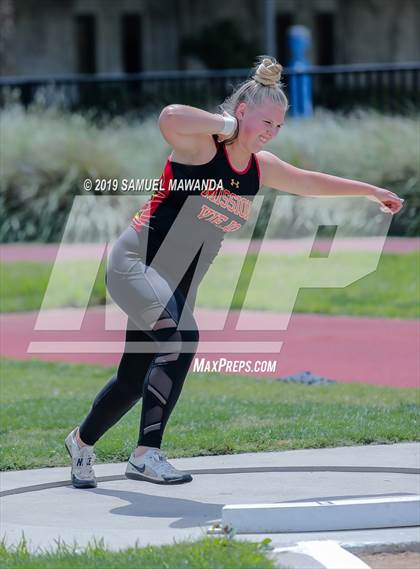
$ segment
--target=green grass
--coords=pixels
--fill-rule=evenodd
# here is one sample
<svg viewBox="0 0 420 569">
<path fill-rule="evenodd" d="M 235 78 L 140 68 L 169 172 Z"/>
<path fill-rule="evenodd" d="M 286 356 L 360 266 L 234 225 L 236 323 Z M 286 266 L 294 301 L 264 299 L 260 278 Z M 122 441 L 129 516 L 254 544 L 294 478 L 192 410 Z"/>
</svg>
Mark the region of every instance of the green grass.
<svg viewBox="0 0 420 569">
<path fill-rule="evenodd" d="M 228 569 L 273 569 L 277 566 L 264 555 L 266 539 L 259 543 L 227 539 L 223 537 L 207 537 L 194 542 L 183 542 L 172 545 L 140 547 L 136 546 L 119 551 L 107 551 L 100 542 L 91 544 L 84 549 L 60 543 L 56 551 L 45 551 L 35 554 L 29 553 L 24 539 L 17 547 L 6 548 L 4 543 L 0 543 L 0 562 L 2 569 L 20 568 L 31 569 L 89 569 L 98 568 L 121 569 L 139 567 L 150 569 L 213 569 L 217 567 Z"/>
<path fill-rule="evenodd" d="M 295 312 L 388 317 L 395 318 L 418 318 L 420 314 L 419 296 L 420 292 L 420 257 L 418 252 L 400 255 L 383 253 L 376 268 L 373 253 L 337 253 L 336 262 L 320 257 L 308 260 L 309 265 L 305 265 L 303 256 L 260 255 L 254 270 L 257 257 L 250 254 L 245 261 L 236 255 L 218 256 L 201 284 L 197 298 L 197 306 L 215 308 L 240 308 L 244 301 L 250 277 L 255 270 L 243 308 L 280 311 L 286 311 L 290 306 Z M 40 308 L 52 270 L 52 264 L 18 262 L 0 266 L 3 295 L 0 307 L 2 312 L 36 310 Z M 56 267 L 54 275 L 54 284 L 48 297 L 49 307 L 68 306 L 79 306 L 105 304 L 104 267 L 102 263 L 97 276 L 91 262 L 67 262 L 62 268 Z M 300 289 L 293 308 L 293 292 L 304 283 L 305 287 Z M 325 287 L 329 283 L 334 283 L 335 287 Z M 92 297 L 88 300 L 93 282 Z M 311 282 L 317 288 L 308 288 Z M 357 279 L 352 284 L 346 285 L 349 281 Z"/>
<path fill-rule="evenodd" d="M 323 257 L 317 253 L 314 258 L 306 259 L 301 255 L 259 255 L 249 255 L 241 271 L 242 261 L 239 256 L 224 256 L 216 259 L 213 267 L 201 284 L 197 298 L 197 305 L 219 308 L 231 305 L 232 295 L 239 274 L 241 275 L 232 304 L 232 308 L 240 308 L 243 302 L 246 309 L 285 311 L 290 307 L 295 312 L 409 318 L 418 318 L 420 314 L 419 296 L 420 292 L 420 257 L 418 252 L 400 255 L 396 254 L 383 254 L 376 266 L 374 254 L 363 252 L 344 252 L 335 254 L 334 261 Z M 294 305 L 294 293 L 304 283 L 305 288 L 300 288 Z M 327 288 L 329 283 L 335 286 Z"/>
<path fill-rule="evenodd" d="M 309 386 L 246 376 L 190 373 L 180 398 L 166 428 L 163 449 L 171 457 L 209 455 L 291 449 L 316 448 L 419 440 L 419 431 L 417 422 L 420 406 L 418 390 L 370 386 L 365 384 L 332 384 Z M 89 410 L 94 396 L 112 375 L 115 369 L 82 365 L 1 359 L 1 388 L 2 402 L 0 443 L 1 451 L 0 470 L 61 466 L 69 464 L 63 441 L 70 429 L 79 424 Z M 137 404 L 111 429 L 95 445 L 98 462 L 115 462 L 126 461 L 137 440 L 141 404 Z"/>
<path fill-rule="evenodd" d="M 39 310 L 48 286 L 53 268 L 53 263 L 17 262 L 0 264 L 0 279 L 2 294 L 0 305 L 1 312 L 15 312 L 35 310 Z M 48 308 L 85 306 L 88 301 L 91 306 L 105 303 L 105 267 L 102 262 L 96 277 L 92 272 L 92 263 L 88 261 L 67 261 L 62 265 L 57 265 L 55 269 L 53 287 L 48 299 Z M 89 301 L 91 289 L 93 283 L 92 295 Z"/>
</svg>

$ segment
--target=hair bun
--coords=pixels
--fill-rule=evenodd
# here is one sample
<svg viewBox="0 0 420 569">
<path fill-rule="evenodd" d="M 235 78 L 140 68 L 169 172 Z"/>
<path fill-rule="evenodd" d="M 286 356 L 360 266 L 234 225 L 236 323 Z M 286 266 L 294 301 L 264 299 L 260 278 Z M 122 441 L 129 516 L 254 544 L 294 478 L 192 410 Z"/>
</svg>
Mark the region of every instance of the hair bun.
<svg viewBox="0 0 420 569">
<path fill-rule="evenodd" d="M 264 58 L 257 68 L 254 76 L 253 77 L 254 80 L 265 86 L 272 86 L 279 82 L 281 78 L 282 66 L 278 63 L 274 62 L 268 58 Z"/>
</svg>

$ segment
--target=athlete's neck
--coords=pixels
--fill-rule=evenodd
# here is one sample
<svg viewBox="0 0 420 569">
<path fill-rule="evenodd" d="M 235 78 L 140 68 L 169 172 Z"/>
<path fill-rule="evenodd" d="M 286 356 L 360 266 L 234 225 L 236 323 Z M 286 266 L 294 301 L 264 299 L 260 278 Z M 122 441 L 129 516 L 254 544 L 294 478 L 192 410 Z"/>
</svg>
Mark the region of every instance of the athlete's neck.
<svg viewBox="0 0 420 569">
<path fill-rule="evenodd" d="M 225 145 L 226 151 L 228 154 L 230 162 L 234 168 L 238 170 L 242 170 L 246 168 L 249 162 L 251 154 L 241 143 L 239 140 L 235 140 L 231 145 Z"/>
</svg>

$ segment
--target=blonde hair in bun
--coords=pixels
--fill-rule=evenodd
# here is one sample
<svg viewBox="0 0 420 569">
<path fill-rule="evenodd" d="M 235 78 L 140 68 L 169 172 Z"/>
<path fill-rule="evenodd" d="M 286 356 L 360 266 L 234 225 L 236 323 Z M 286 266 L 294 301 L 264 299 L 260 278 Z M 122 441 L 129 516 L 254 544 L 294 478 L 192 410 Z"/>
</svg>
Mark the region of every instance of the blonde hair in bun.
<svg viewBox="0 0 420 569">
<path fill-rule="evenodd" d="M 283 67 L 273 59 L 268 58 L 264 57 L 259 65 L 258 65 L 253 78 L 255 81 L 265 86 L 273 86 L 280 82 Z"/>
<path fill-rule="evenodd" d="M 268 100 L 283 107 L 286 112 L 289 107 L 288 100 L 282 88 L 281 78 L 283 67 L 278 63 L 274 57 L 263 55 L 258 57 L 256 62 L 252 70 L 252 76 L 237 87 L 234 91 L 220 106 L 221 110 L 225 111 L 234 116 L 236 109 L 240 103 L 245 102 L 249 105 L 254 107 L 259 105 Z M 236 138 L 237 134 L 226 143 L 231 143 Z"/>
</svg>

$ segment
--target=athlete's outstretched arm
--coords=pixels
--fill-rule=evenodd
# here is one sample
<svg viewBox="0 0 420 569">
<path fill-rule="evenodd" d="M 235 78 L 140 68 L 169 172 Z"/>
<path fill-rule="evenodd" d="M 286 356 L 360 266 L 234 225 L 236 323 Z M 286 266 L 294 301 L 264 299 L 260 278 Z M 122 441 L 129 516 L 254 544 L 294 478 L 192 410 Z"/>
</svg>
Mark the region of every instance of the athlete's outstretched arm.
<svg viewBox="0 0 420 569">
<path fill-rule="evenodd" d="M 362 182 L 343 178 L 319 172 L 303 170 L 281 160 L 271 152 L 261 151 L 257 154 L 261 171 L 261 184 L 274 189 L 286 192 L 309 197 L 331 197 L 364 196 L 371 200 L 381 203 L 381 210 L 388 213 L 397 213 L 402 207 L 402 200 L 393 192 Z"/>
</svg>

